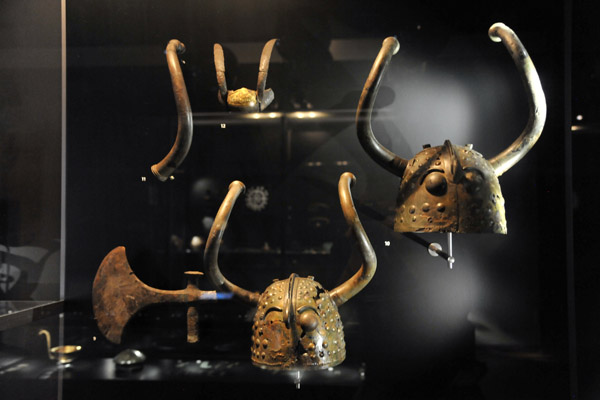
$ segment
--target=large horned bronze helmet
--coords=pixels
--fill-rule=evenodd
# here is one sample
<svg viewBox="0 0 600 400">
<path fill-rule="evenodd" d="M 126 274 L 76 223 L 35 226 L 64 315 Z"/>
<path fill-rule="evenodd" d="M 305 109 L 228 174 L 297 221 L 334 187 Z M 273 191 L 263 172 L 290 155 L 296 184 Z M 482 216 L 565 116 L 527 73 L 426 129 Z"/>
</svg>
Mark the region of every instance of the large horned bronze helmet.
<svg viewBox="0 0 600 400">
<path fill-rule="evenodd" d="M 394 229 L 399 232 L 452 232 L 467 233 L 472 232 L 507 233 L 504 204 L 498 178 L 525 156 L 541 135 L 546 116 L 546 103 L 540 81 L 532 61 L 524 47 L 514 32 L 503 23 L 495 23 L 489 30 L 489 37 L 496 42 L 503 42 L 513 59 L 522 77 L 529 101 L 529 119 L 521 135 L 505 150 L 488 160 L 472 149 L 472 145 L 462 146 L 453 145 L 448 139 L 442 146 L 432 147 L 427 146 L 411 160 L 404 159 L 382 146 L 374 136 L 371 125 L 371 114 L 382 76 L 393 55 L 399 50 L 399 42 L 393 37 L 386 38 L 369 74 L 359 102 L 356 118 L 358 138 L 365 151 L 381 166 L 401 178 Z"/>
<path fill-rule="evenodd" d="M 236 90 L 228 90 L 226 80 L 224 55 L 222 46 L 218 43 L 214 44 L 214 60 L 218 85 L 219 86 L 218 97 L 219 102 L 234 110 L 249 112 L 259 112 L 265 109 L 270 105 L 274 98 L 274 93 L 272 89 L 266 89 L 266 83 L 272 51 L 279 39 L 271 39 L 265 45 L 262 52 L 260 60 L 257 87 L 256 91 L 243 87 Z"/>
<path fill-rule="evenodd" d="M 244 189 L 244 185 L 238 181 L 231 182 L 229 191 L 218 212 L 209 235 L 205 251 L 204 260 L 208 275 L 215 285 L 222 290 L 230 292 L 236 297 L 258 307 L 254 319 L 251 352 L 251 359 L 255 365 L 271 368 L 323 368 L 337 365 L 345 359 L 345 346 L 342 323 L 338 311 L 339 307 L 363 289 L 370 281 L 376 271 L 376 257 L 355 210 L 349 187 L 355 182 L 355 177 L 347 172 L 340 177 L 338 188 L 341 206 L 344 216 L 356 239 L 363 259 L 363 264 L 357 273 L 344 283 L 328 292 L 312 277 L 303 278 L 293 273 L 288 279 L 274 281 L 262 294 L 249 291 L 233 284 L 224 277 L 219 268 L 218 259 L 219 246 L 234 203 Z"/>
</svg>

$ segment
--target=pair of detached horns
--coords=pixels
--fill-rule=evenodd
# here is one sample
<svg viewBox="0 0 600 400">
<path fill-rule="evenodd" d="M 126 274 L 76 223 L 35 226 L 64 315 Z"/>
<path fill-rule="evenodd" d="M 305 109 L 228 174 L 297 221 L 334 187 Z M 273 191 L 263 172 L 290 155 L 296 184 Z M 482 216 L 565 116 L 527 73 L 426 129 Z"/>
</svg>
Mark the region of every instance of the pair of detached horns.
<svg viewBox="0 0 600 400">
<path fill-rule="evenodd" d="M 350 189 L 356 179 L 352 173 L 347 172 L 341 175 L 338 185 L 338 191 L 342 210 L 347 223 L 352 230 L 359 247 L 363 261 L 362 267 L 348 280 L 329 292 L 331 297 L 338 307 L 358 293 L 370 282 L 376 270 L 377 261 L 376 256 L 357 214 L 353 202 Z M 261 293 L 249 291 L 238 286 L 227 280 L 221 272 L 218 263 L 218 255 L 221 241 L 232 209 L 237 199 L 245 188 L 242 182 L 235 181 L 230 184 L 229 190 L 216 216 L 208 238 L 204 255 L 204 264 L 207 269 L 207 273 L 213 284 L 221 290 L 231 292 L 234 296 L 251 304 L 257 304 Z"/>
<path fill-rule="evenodd" d="M 185 45 L 176 39 L 172 39 L 168 44 L 165 51 L 177 110 L 178 120 L 178 127 L 175 142 L 170 151 L 159 163 L 152 165 L 151 169 L 154 175 L 161 181 L 167 180 L 176 169 L 184 160 L 191 146 L 193 134 L 193 121 L 190 103 L 182 72 L 177 55 L 185 53 Z"/>
<path fill-rule="evenodd" d="M 177 54 L 183 54 L 186 46 L 178 40 L 174 39 L 168 43 L 165 51 L 178 115 L 178 127 L 175 141 L 170 151 L 159 163 L 152 165 L 151 169 L 154 175 L 161 181 L 166 181 L 183 161 L 187 155 L 191 146 L 193 134 L 193 118 L 188 94 Z M 272 39 L 265 44 L 260 61 L 256 96 L 258 102 L 257 106 L 259 111 L 267 107 L 272 101 L 274 96 L 272 90 L 265 90 L 270 60 L 273 48 L 277 42 L 277 39 Z M 219 100 L 223 103 L 227 98 L 228 93 L 225 76 L 225 67 L 222 47 L 215 43 L 214 50 L 215 63 L 219 88 Z"/>
<path fill-rule="evenodd" d="M 546 104 L 544 95 L 538 75 L 531 59 L 523 45 L 513 30 L 501 23 L 496 23 L 490 27 L 488 34 L 493 42 L 503 42 L 514 61 L 523 81 L 527 93 L 529 105 L 529 119 L 520 136 L 505 150 L 488 160 L 493 168 L 497 176 L 501 175 L 522 159 L 525 155 L 534 145 L 540 136 L 546 119 Z M 388 37 L 384 41 L 368 77 L 361 95 L 357 111 L 356 120 L 358 138 L 365 151 L 382 167 L 396 175 L 402 177 L 408 161 L 395 154 L 380 144 L 374 136 L 371 125 L 372 111 L 383 74 L 390 61 L 392 55 L 398 52 L 400 45 L 395 37 Z"/>
<path fill-rule="evenodd" d="M 245 106 L 241 108 L 247 111 L 262 111 L 274 100 L 274 92 L 270 89 L 266 89 L 266 83 L 272 52 L 274 47 L 277 43 L 279 39 L 272 39 L 267 42 L 263 48 L 260 60 L 256 94 L 256 99 L 257 103 L 252 106 Z M 227 105 L 229 93 L 226 81 L 224 54 L 222 46 L 218 43 L 214 43 L 214 61 L 218 86 L 218 99 L 221 104 Z"/>
</svg>

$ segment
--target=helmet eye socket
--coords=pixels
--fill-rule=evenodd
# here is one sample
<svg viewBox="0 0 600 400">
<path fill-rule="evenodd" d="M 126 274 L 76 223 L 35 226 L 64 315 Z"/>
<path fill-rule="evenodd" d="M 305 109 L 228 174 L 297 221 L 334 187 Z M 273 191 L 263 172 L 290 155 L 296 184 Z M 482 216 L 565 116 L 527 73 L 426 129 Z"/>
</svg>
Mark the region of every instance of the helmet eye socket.
<svg viewBox="0 0 600 400">
<path fill-rule="evenodd" d="M 435 170 L 429 173 L 424 179 L 424 183 L 425 187 L 429 193 L 435 196 L 442 196 L 446 194 L 448 185 L 445 177 L 443 172 Z"/>
<path fill-rule="evenodd" d="M 474 193 L 479 191 L 485 179 L 484 179 L 483 175 L 479 170 L 472 168 L 466 168 L 464 171 L 464 176 L 466 180 L 465 186 L 468 193 Z"/>
<path fill-rule="evenodd" d="M 271 313 L 280 313 L 282 312 L 282 309 L 278 307 L 270 307 L 265 313 L 263 317 L 263 319 L 265 319 L 270 318 L 271 320 L 276 319 L 281 319 L 281 316 L 278 314 L 276 315 Z"/>
<path fill-rule="evenodd" d="M 316 312 L 312 309 L 307 309 L 306 311 L 302 312 L 298 318 L 298 322 L 299 324 L 305 332 L 311 332 L 317 329 L 319 322 L 319 318 Z"/>
</svg>

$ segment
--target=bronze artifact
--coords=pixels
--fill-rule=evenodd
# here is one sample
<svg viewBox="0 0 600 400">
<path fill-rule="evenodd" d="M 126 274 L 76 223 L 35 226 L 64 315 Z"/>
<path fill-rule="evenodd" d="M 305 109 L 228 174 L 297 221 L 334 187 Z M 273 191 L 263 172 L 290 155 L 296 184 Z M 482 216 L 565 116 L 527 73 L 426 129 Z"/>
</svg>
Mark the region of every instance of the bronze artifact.
<svg viewBox="0 0 600 400">
<path fill-rule="evenodd" d="M 218 259 L 219 247 L 233 206 L 238 197 L 244 190 L 243 182 L 235 181 L 231 183 L 229 191 L 218 212 L 209 235 L 204 256 L 204 261 L 208 275 L 214 284 L 221 290 L 233 293 L 234 296 L 258 307 L 254 319 L 251 352 L 251 359 L 255 365 L 270 368 L 319 368 L 330 367 L 340 364 L 345 358 L 345 346 L 342 323 L 338 311 L 339 307 L 363 289 L 370 281 L 376 270 L 376 256 L 357 215 L 351 196 L 350 187 L 355 181 L 355 176 L 347 172 L 340 177 L 338 189 L 343 214 L 357 241 L 363 261 L 359 271 L 346 282 L 328 292 L 312 277 L 304 278 L 292 273 L 287 279 L 274 281 L 262 294 L 249 291 L 233 284 L 224 277 L 219 268 Z"/>
<path fill-rule="evenodd" d="M 495 23 L 489 30 L 489 37 L 496 42 L 503 42 L 513 59 L 522 77 L 529 101 L 529 120 L 520 136 L 505 150 L 488 160 L 472 149 L 472 145 L 460 146 L 452 144 L 448 139 L 442 146 L 433 147 L 427 146 L 411 160 L 404 159 L 382 146 L 374 136 L 371 125 L 371 114 L 382 76 L 393 55 L 399 50 L 399 42 L 393 37 L 386 38 L 370 72 L 360 99 L 356 116 L 357 133 L 360 143 L 371 158 L 384 168 L 401 178 L 396 211 L 394 230 L 400 232 L 507 233 L 504 204 L 498 177 L 518 162 L 533 146 L 541 135 L 546 116 L 546 103 L 540 81 L 532 61 L 524 47 L 514 32 L 503 23 Z"/>
<path fill-rule="evenodd" d="M 148 305 L 162 303 L 189 303 L 206 300 L 213 300 L 217 298 L 216 291 L 206 291 L 198 289 L 197 280 L 203 273 L 196 271 L 186 271 L 185 274 L 188 280 L 187 288 L 180 290 L 164 290 L 152 288 L 140 281 L 131 269 L 126 257 L 125 248 L 121 246 L 112 250 L 103 260 L 97 272 L 93 285 L 92 295 L 94 315 L 99 329 L 108 340 L 114 343 L 120 343 L 123 331 L 127 323 L 134 314 Z M 193 343 L 198 340 L 197 323 L 197 313 L 194 307 L 190 306 L 188 310 L 188 342 Z"/>
<path fill-rule="evenodd" d="M 185 45 L 176 39 L 172 39 L 168 44 L 166 48 L 166 57 L 171 79 L 174 96 L 177 109 L 178 121 L 178 128 L 176 138 L 172 148 L 162 161 L 156 164 L 152 165 L 151 169 L 154 175 L 161 181 L 167 180 L 176 169 L 184 160 L 190 148 L 193 134 L 193 121 L 190 103 L 183 76 L 177 55 L 185 53 Z"/>
<path fill-rule="evenodd" d="M 256 91 L 244 87 L 237 90 L 228 90 L 226 80 L 224 55 L 222 46 L 218 43 L 214 44 L 214 60 L 218 85 L 219 86 L 218 99 L 220 103 L 226 105 L 229 109 L 247 112 L 259 112 L 267 108 L 274 98 L 274 93 L 272 89 L 265 89 L 271 55 L 273 48 L 279 39 L 271 39 L 265 45 L 262 52 L 260 60 L 257 87 Z"/>
</svg>

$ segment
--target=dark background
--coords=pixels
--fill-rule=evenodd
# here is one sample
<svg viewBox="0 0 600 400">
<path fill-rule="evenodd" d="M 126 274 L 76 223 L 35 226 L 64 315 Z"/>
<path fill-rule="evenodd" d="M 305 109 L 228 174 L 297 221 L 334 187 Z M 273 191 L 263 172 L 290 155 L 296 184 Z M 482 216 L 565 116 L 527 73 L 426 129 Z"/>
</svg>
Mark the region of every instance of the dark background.
<svg viewBox="0 0 600 400">
<path fill-rule="evenodd" d="M 128 259 L 136 275 L 150 286 L 169 290 L 183 287 L 183 270 L 202 269 L 202 254 L 190 245 L 193 236 L 203 239 L 232 179 L 242 180 L 248 189 L 262 187 L 270 193 L 264 210 L 252 211 L 241 197 L 232 214 L 219 261 L 227 278 L 249 290 L 262 291 L 275 278 L 286 278 L 292 272 L 313 276 L 327 288 L 333 288 L 358 268 L 337 198 L 337 180 L 343 171 L 352 171 L 358 179 L 352 191 L 358 213 L 378 256 L 378 271 L 368 287 L 340 309 L 347 341 L 347 368 L 365 368 L 365 384 L 322 388 L 307 386 L 300 390 L 234 379 L 230 384 L 175 384 L 166 377 L 149 384 L 126 379 L 127 389 L 87 379 L 66 379 L 63 392 L 68 399 L 95 385 L 91 397 L 150 396 L 168 392 L 194 399 L 208 389 L 213 397 L 264 397 L 265 390 L 293 397 L 334 396 L 335 391 L 359 398 L 498 398 L 555 399 L 573 396 L 593 400 L 600 389 L 596 381 L 598 319 L 595 314 L 599 284 L 593 252 L 598 213 L 594 203 L 597 193 L 593 166 L 598 132 L 598 10 L 592 3 L 527 1 L 490 4 L 423 2 L 406 4 L 378 1 L 78 1 L 67 2 L 67 47 L 66 340 L 85 344 L 89 363 L 129 347 L 139 347 L 154 360 L 200 359 L 248 362 L 252 309 L 232 300 L 202 305 L 202 344 L 197 346 L 185 345 L 185 306 L 151 307 L 136 315 L 125 331 L 123 345 L 110 345 L 96 328 L 91 311 L 91 285 L 102 258 L 116 246 L 126 246 Z M 377 139 L 400 156 L 410 159 L 424 144 L 469 143 L 489 159 L 516 139 L 528 119 L 527 101 L 517 71 L 503 46 L 489 41 L 487 29 L 500 20 L 516 31 L 534 61 L 547 98 L 548 116 L 542 136 L 530 154 L 500 178 L 508 223 L 508 235 L 453 235 L 456 264 L 452 271 L 414 242 L 390 230 L 399 180 L 377 166 L 363 151 L 356 138 L 353 116 L 364 82 L 384 38 L 395 34 L 401 45 L 381 83 L 373 126 Z M 218 102 L 212 50 L 215 41 L 224 45 L 229 89 L 255 87 L 261 46 L 274 36 L 281 40 L 272 57 L 267 86 L 274 89 L 275 100 L 264 113 L 280 112 L 284 117 L 251 121 L 227 113 Z M 151 175 L 150 166 L 164 157 L 176 136 L 176 112 L 163 48 L 174 37 L 186 44 L 182 67 L 195 120 L 193 146 L 172 180 L 160 183 Z M 320 118 L 298 118 L 296 112 L 323 112 Z M 428 234 L 421 237 L 446 245 L 444 235 Z"/>
<path fill-rule="evenodd" d="M 292 272 L 313 276 L 329 289 L 355 268 L 336 194 L 338 176 L 347 169 L 358 177 L 353 197 L 379 259 L 377 276 L 361 294 L 341 309 L 348 345 L 347 365 L 366 365 L 368 396 L 454 396 L 492 397 L 502 391 L 549 398 L 568 396 L 567 252 L 565 187 L 565 7 L 542 7 L 535 2 L 473 7 L 462 4 L 419 3 L 397 9 L 397 3 L 254 1 L 202 2 L 77 2 L 67 4 L 68 49 L 67 300 L 81 307 L 80 319 L 89 311 L 91 281 L 101 260 L 113 247 L 124 245 L 134 273 L 153 288 L 182 288 L 182 271 L 201 267 L 201 255 L 189 247 L 192 236 L 206 237 L 203 219 L 213 217 L 231 181 L 238 178 L 250 187 L 262 186 L 270 192 L 267 208 L 253 213 L 240 201 L 232 216 L 221 261 L 226 277 L 248 289 L 261 291 L 275 278 L 285 278 Z M 544 85 L 549 111 L 543 136 L 530 155 L 501 178 L 508 219 L 509 235 L 455 235 L 456 268 L 452 271 L 416 244 L 391 231 L 387 221 L 393 212 L 398 181 L 368 158 L 357 142 L 352 114 L 382 39 L 395 34 L 402 45 L 383 82 L 376 107 L 382 111 L 373 126 L 381 143 L 408 159 L 426 143 L 473 143 L 476 149 L 489 158 L 509 145 L 524 127 L 529 112 L 519 76 L 505 49 L 487 38 L 488 26 L 500 20 L 515 30 L 531 54 Z M 143 336 L 165 351 L 157 356 L 169 358 L 185 352 L 189 357 L 247 359 L 251 310 L 238 303 L 206 305 L 206 314 L 224 322 L 211 324 L 202 352 L 175 345 L 183 342 L 184 308 L 147 309 L 125 334 L 125 344 L 137 345 Z M 261 45 L 273 37 L 281 39 L 272 61 L 267 86 L 273 88 L 276 98 L 267 111 L 288 113 L 279 123 L 238 123 L 217 102 L 212 46 L 217 41 L 225 47 L 228 86 L 254 88 Z M 163 50 L 172 37 L 186 43 L 183 70 L 196 123 L 192 149 L 171 182 L 160 183 L 149 174 L 149 167 L 166 155 L 175 135 L 175 111 Z M 313 109 L 331 116 L 308 122 L 289 113 Z M 427 240 L 444 242 L 443 235 L 425 235 Z M 108 356 L 120 347 L 108 345 L 104 351 Z M 222 113 L 212 121 L 202 113 Z M 257 385 L 256 393 L 270 388 Z"/>
<path fill-rule="evenodd" d="M 60 278 L 59 259 L 61 207 L 61 74 L 60 41 L 60 5 L 49 1 L 41 1 L 35 6 L 29 2 L 13 2 L 0 5 L 0 33 L 4 39 L 1 48 L 4 55 L 0 64 L 0 173 L 0 300 L 27 299 L 44 300 L 60 298 Z"/>
</svg>

